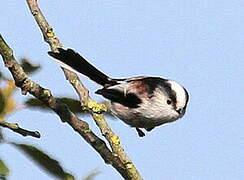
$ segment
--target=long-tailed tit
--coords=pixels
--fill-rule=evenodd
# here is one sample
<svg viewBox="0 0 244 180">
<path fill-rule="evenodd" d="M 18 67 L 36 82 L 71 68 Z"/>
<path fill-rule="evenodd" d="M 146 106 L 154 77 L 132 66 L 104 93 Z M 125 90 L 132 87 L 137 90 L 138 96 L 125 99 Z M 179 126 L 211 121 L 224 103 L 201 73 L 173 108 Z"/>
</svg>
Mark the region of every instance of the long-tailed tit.
<svg viewBox="0 0 244 180">
<path fill-rule="evenodd" d="M 80 55 L 71 49 L 65 50 L 59 47 L 58 52 L 47 52 L 50 56 L 54 57 L 61 66 L 74 72 L 85 75 L 97 83 L 103 86 L 103 88 L 96 91 L 96 93 L 101 95 L 111 101 L 111 109 L 112 113 L 131 127 L 135 127 L 140 137 L 145 135 L 143 131 L 138 128 L 144 128 L 148 131 L 152 130 L 154 127 L 162 125 L 162 124 L 172 122 L 182 117 L 185 113 L 189 97 L 186 89 L 176 82 L 174 81 L 158 77 L 151 77 L 143 76 L 121 79 L 114 79 L 109 77 L 100 71 L 88 62 Z"/>
</svg>

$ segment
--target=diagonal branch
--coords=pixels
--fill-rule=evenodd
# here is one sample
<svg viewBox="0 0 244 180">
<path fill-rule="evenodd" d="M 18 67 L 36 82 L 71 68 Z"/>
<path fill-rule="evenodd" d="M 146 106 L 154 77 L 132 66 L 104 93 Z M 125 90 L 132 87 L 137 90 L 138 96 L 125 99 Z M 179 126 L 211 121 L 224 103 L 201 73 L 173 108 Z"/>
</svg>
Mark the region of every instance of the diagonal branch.
<svg viewBox="0 0 244 180">
<path fill-rule="evenodd" d="M 18 126 L 20 125 L 16 124 L 9 123 L 5 121 L 0 121 L 0 126 L 3 127 L 7 128 L 13 131 L 22 135 L 23 136 L 30 136 L 34 137 L 39 138 L 41 137 L 40 133 L 37 131 L 32 131 L 24 129 Z"/>
<path fill-rule="evenodd" d="M 99 128 L 102 134 L 106 138 L 109 143 L 114 155 L 118 157 L 123 163 L 132 179 L 141 180 L 142 178 L 134 165 L 130 159 L 124 151 L 123 147 L 120 144 L 120 140 L 118 136 L 114 133 L 107 123 L 105 119 L 103 114 L 99 113 L 107 109 L 106 108 L 105 105 L 95 102 L 90 98 L 88 90 L 85 87 L 80 81 L 76 75 L 67 70 L 63 69 L 66 77 L 72 85 L 78 94 L 81 102 L 81 105 L 89 110 L 90 110 L 94 120 Z M 43 35 L 44 39 L 50 46 L 51 50 L 56 51 L 58 47 L 62 46 L 60 42 L 54 32 L 52 27 L 48 23 L 41 11 L 36 0 L 26 0 L 31 12 L 35 19 Z"/>
<path fill-rule="evenodd" d="M 17 87 L 21 88 L 23 94 L 29 93 L 35 97 L 40 100 L 55 112 L 59 116 L 62 121 L 67 123 L 81 136 L 98 152 L 105 162 L 112 165 L 124 178 L 129 180 L 133 180 L 133 179 L 128 172 L 123 163 L 123 162 L 110 151 L 105 142 L 94 134 L 87 123 L 78 118 L 75 114 L 70 111 L 66 105 L 59 100 L 52 96 L 50 90 L 44 88 L 35 82 L 28 78 L 22 68 L 18 63 L 14 57 L 13 52 L 6 43 L 0 33 L 0 53 L 3 59 L 5 65 L 11 73 L 15 81 Z"/>
<path fill-rule="evenodd" d="M 49 25 L 46 19 L 43 15 L 41 10 L 40 9 L 36 0 L 26 0 L 30 10 L 34 18 L 35 18 L 36 22 L 40 29 L 44 38 L 45 42 L 47 42 L 49 45 L 52 51 L 57 51 L 57 48 L 62 47 L 62 45 L 59 40 L 57 36 L 55 34 L 52 27 Z M 88 97 L 89 99 L 88 91 L 85 87 L 80 81 L 77 75 L 74 73 L 70 71 L 63 68 L 62 68 L 66 77 L 66 78 L 71 84 L 74 88 L 79 96 L 81 103 L 87 102 Z M 86 104 L 81 104 L 84 105 Z"/>
</svg>

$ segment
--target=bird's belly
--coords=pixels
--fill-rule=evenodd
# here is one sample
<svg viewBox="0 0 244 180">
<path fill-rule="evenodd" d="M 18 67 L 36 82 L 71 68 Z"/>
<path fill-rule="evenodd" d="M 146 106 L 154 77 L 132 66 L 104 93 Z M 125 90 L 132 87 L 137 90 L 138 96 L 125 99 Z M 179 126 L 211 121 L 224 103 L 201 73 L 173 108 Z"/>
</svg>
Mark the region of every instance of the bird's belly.
<svg viewBox="0 0 244 180">
<path fill-rule="evenodd" d="M 179 118 L 172 116 L 174 117 L 168 116 L 158 116 L 157 112 L 150 111 L 145 109 L 137 108 L 129 108 L 118 103 L 112 103 L 111 105 L 111 109 L 112 113 L 127 124 L 133 127 L 144 128 L 150 128 L 161 125 L 165 123 L 173 122 L 174 121 Z"/>
</svg>

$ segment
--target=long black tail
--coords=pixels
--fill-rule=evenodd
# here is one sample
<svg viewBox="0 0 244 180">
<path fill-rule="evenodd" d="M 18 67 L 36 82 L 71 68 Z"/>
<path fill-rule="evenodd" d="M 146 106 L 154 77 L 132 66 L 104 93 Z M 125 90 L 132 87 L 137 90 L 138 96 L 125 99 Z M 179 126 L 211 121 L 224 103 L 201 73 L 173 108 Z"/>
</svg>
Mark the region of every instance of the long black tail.
<svg viewBox="0 0 244 180">
<path fill-rule="evenodd" d="M 58 51 L 60 52 L 48 52 L 48 54 L 56 59 L 57 59 L 57 61 L 61 66 L 70 70 L 73 71 L 80 73 L 90 78 L 90 79 L 103 86 L 118 84 L 117 83 L 116 81 L 111 79 L 106 75 L 100 71 L 83 58 L 83 57 L 71 49 L 63 50 L 65 49 L 59 48 Z"/>
</svg>

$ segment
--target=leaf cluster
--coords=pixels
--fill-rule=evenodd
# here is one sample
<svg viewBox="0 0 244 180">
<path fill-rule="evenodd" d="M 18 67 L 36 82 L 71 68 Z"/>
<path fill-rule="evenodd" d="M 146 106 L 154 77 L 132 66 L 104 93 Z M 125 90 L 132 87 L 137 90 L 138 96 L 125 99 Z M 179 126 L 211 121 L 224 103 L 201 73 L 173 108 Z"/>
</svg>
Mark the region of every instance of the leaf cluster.
<svg viewBox="0 0 244 180">
<path fill-rule="evenodd" d="M 66 171 L 58 161 L 47 153 L 32 145 L 22 144 L 15 142 L 7 142 L 4 140 L 4 136 L 1 128 L 5 126 L 0 127 L 0 144 L 6 144 L 6 143 L 10 144 L 25 155 L 48 174 L 49 174 L 59 179 L 64 180 L 72 180 L 76 179 L 73 175 Z M 4 76 L 4 74 L 0 72 L 0 82 L 2 82 L 2 87 L 0 87 L 0 121 L 6 121 L 8 115 L 19 109 L 16 102 L 14 97 L 13 97 L 16 87 L 13 80 L 11 80 Z M 21 65 L 25 72 L 29 74 L 33 74 L 35 72 L 40 69 L 40 65 L 37 66 L 32 64 L 28 59 L 24 58 L 21 61 Z M 63 101 L 76 113 L 80 112 L 84 112 L 80 106 L 79 101 L 75 100 L 71 98 L 59 98 Z M 6 180 L 10 172 L 9 168 L 5 161 L 0 157 L 0 180 Z M 39 100 L 33 98 L 29 98 L 24 104 L 28 107 L 34 107 L 43 110 L 47 110 L 46 106 L 42 104 Z M 94 171 L 85 177 L 84 180 L 91 180 L 99 173 Z"/>
</svg>

